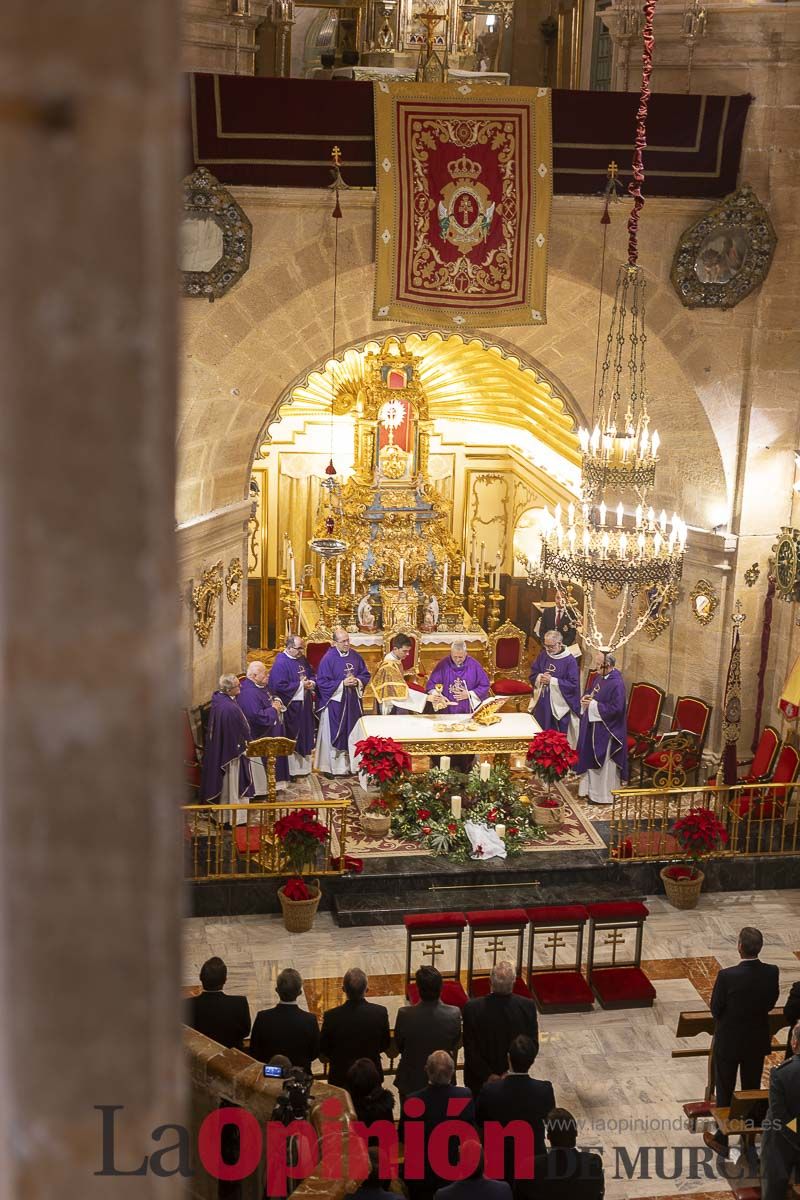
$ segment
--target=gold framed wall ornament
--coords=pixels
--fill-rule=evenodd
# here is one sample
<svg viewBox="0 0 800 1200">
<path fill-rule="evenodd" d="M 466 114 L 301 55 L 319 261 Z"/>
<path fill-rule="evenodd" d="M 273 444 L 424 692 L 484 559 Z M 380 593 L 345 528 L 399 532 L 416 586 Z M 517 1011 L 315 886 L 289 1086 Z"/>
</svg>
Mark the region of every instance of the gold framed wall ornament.
<svg viewBox="0 0 800 1200">
<path fill-rule="evenodd" d="M 236 604 L 240 597 L 241 593 L 241 586 L 243 578 L 243 568 L 240 560 L 237 556 L 236 558 L 231 559 L 225 578 L 225 585 L 228 602 L 232 605 Z"/>
<path fill-rule="evenodd" d="M 699 579 L 690 593 L 690 601 L 693 615 L 698 622 L 704 626 L 708 625 L 713 618 L 719 603 L 719 599 L 711 582 L 705 579 Z"/>
<path fill-rule="evenodd" d="M 222 574 L 223 570 L 222 560 L 203 570 L 200 582 L 192 590 L 192 600 L 195 612 L 194 630 L 202 646 L 207 646 L 216 618 L 217 599 L 221 593 L 223 584 Z"/>
<path fill-rule="evenodd" d="M 652 642 L 665 630 L 669 627 L 671 619 L 671 609 L 678 597 L 678 588 L 676 584 L 670 584 L 665 589 L 654 587 L 640 594 L 640 615 L 644 615 L 647 610 L 647 620 L 643 628 Z"/>
<path fill-rule="evenodd" d="M 180 225 L 179 258 L 184 296 L 212 301 L 224 295 L 239 281 L 249 268 L 252 240 L 251 222 L 233 197 L 207 169 L 200 167 L 183 179 L 183 218 Z"/>
</svg>

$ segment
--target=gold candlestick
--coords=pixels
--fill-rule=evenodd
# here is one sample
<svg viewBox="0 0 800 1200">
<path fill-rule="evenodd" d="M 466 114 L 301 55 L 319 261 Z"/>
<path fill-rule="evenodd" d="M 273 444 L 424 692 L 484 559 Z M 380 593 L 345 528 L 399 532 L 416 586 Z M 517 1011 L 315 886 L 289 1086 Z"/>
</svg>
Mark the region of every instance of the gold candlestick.
<svg viewBox="0 0 800 1200">
<path fill-rule="evenodd" d="M 487 598 L 490 603 L 487 624 L 487 632 L 491 633 L 496 630 L 500 622 L 500 604 L 503 599 L 503 594 L 493 589 L 489 594 Z"/>
</svg>

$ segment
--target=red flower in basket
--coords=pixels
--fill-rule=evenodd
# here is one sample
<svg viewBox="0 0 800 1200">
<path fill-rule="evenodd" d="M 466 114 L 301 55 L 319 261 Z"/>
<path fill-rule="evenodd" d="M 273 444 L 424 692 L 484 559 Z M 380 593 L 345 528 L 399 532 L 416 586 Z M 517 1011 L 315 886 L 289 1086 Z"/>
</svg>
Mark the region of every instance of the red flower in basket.
<svg viewBox="0 0 800 1200">
<path fill-rule="evenodd" d="M 706 807 L 697 807 L 689 810 L 686 815 L 676 820 L 671 830 L 678 843 L 692 861 L 692 868 L 668 868 L 671 876 L 677 878 L 675 871 L 689 871 L 689 877 L 696 878 L 698 874 L 698 862 L 729 842 L 726 828 L 711 809 Z"/>
<path fill-rule="evenodd" d="M 412 765 L 410 756 L 394 739 L 371 736 L 356 743 L 355 752 L 360 760 L 360 770 L 379 786 L 395 782 L 403 775 L 410 773 Z"/>
<path fill-rule="evenodd" d="M 566 735 L 557 730 L 544 730 L 534 736 L 529 745 L 527 753 L 527 761 L 532 771 L 549 784 L 563 778 L 578 761 L 578 754 L 569 744 Z"/>
<path fill-rule="evenodd" d="M 283 892 L 286 898 L 290 900 L 307 900 L 311 898 L 311 892 L 302 878 L 298 877 L 292 877 L 287 880 L 283 888 Z"/>
<path fill-rule="evenodd" d="M 300 876 L 308 865 L 313 864 L 318 848 L 328 840 L 328 829 L 317 820 L 316 810 L 306 808 L 293 810 L 275 822 L 273 831 L 283 850 L 286 861 L 293 876 Z"/>
</svg>

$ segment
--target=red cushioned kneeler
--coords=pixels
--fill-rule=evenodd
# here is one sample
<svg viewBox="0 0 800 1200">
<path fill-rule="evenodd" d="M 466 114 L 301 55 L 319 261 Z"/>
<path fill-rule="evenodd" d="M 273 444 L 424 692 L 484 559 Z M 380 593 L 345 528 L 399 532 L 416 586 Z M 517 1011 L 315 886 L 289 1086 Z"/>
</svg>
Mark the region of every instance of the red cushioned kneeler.
<svg viewBox="0 0 800 1200">
<path fill-rule="evenodd" d="M 732 1189 L 734 1200 L 762 1200 L 762 1194 L 760 1186 L 747 1185 L 741 1186 L 733 1184 Z"/>
<path fill-rule="evenodd" d="M 405 994 L 411 1003 L 417 1003 L 419 996 L 413 977 L 417 967 L 425 963 L 436 966 L 443 976 L 442 1001 L 462 1007 L 468 999 L 461 983 L 461 964 L 463 935 L 467 922 L 465 915 L 460 912 L 435 913 L 411 914 L 404 917 L 407 938 Z M 452 944 L 453 962 L 449 967 L 437 964 L 437 958 L 445 956 L 447 947 Z M 421 950 L 418 960 L 413 961 L 415 946 Z"/>
<path fill-rule="evenodd" d="M 532 907 L 527 910 L 530 929 L 527 969 L 527 980 L 532 995 L 540 1011 L 546 1013 L 590 1011 L 594 1005 L 593 995 L 581 972 L 581 965 L 584 930 L 588 917 L 588 910 L 582 905 L 552 905 Z M 534 950 L 537 935 L 552 938 L 544 947 L 552 952 L 550 965 L 535 967 Z M 573 936 L 575 940 L 574 956 L 570 962 L 558 963 L 558 950 L 567 946 L 566 936 Z"/>
<path fill-rule="evenodd" d="M 513 992 L 529 997 L 530 992 L 522 976 L 522 961 L 524 940 L 528 919 L 526 911 L 521 908 L 501 910 L 485 910 L 466 912 L 466 918 L 469 931 L 467 973 L 467 994 L 472 997 L 489 994 L 490 986 L 490 968 L 476 969 L 475 954 L 481 943 L 489 943 L 488 950 L 491 956 L 493 965 L 502 957 L 509 957 L 515 965 L 516 977 Z M 512 943 L 507 951 L 503 938 Z"/>
<path fill-rule="evenodd" d="M 255 853 L 259 851 L 261 847 L 261 829 L 258 825 L 253 826 L 237 825 L 235 829 L 235 838 L 238 852 L 245 856 L 249 848 L 250 853 Z"/>
<path fill-rule="evenodd" d="M 509 696 L 518 695 L 528 695 L 532 694 L 532 688 L 530 684 L 522 681 L 511 679 L 499 679 L 492 684 L 492 692 L 496 695 L 505 695 Z"/>
<path fill-rule="evenodd" d="M 641 968 L 641 954 L 644 922 L 649 914 L 647 908 L 640 902 L 623 901 L 592 904 L 588 906 L 590 920 L 587 971 L 588 983 L 604 1009 L 619 1009 L 652 1006 L 656 993 L 651 983 Z M 633 954 L 620 962 L 617 955 L 618 945 L 625 940 L 625 931 L 635 934 Z M 597 963 L 597 951 L 607 945 L 611 945 L 611 961 Z"/>
</svg>

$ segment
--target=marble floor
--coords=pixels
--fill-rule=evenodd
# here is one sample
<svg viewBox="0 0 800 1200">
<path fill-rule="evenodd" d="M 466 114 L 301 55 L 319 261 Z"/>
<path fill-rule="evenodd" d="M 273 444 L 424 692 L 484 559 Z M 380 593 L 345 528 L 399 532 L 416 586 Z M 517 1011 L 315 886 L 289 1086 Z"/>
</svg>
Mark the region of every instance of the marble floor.
<svg viewBox="0 0 800 1200">
<path fill-rule="evenodd" d="M 717 969 L 737 962 L 737 933 L 744 924 L 760 927 L 766 940 L 762 958 L 781 967 L 781 1004 L 793 981 L 800 979 L 800 889 L 739 894 L 719 893 L 701 896 L 699 907 L 690 913 L 672 909 L 661 896 L 647 899 L 650 915 L 644 929 L 643 966 L 656 988 L 657 1000 L 651 1009 L 540 1016 L 541 1049 L 533 1074 L 552 1080 L 558 1104 L 569 1109 L 579 1121 L 581 1144 L 603 1147 L 609 1200 L 659 1200 L 677 1195 L 692 1200 L 729 1190 L 723 1177 L 704 1178 L 701 1158 L 693 1173 L 689 1166 L 690 1150 L 702 1151 L 701 1136 L 687 1130 L 680 1105 L 702 1097 L 706 1073 L 706 1058 L 672 1059 L 672 1050 L 692 1043 L 676 1041 L 675 1032 L 679 1012 L 706 1008 Z M 330 914 L 321 913 L 309 934 L 289 935 L 276 915 L 185 919 L 183 981 L 187 990 L 197 986 L 199 966 L 210 955 L 220 955 L 228 964 L 227 992 L 248 995 L 252 1015 L 275 1002 L 274 982 L 282 966 L 298 968 L 306 981 L 303 1004 L 318 1013 L 341 1002 L 340 981 L 345 968 L 359 965 L 369 974 L 371 996 L 388 1007 L 391 1024 L 401 1003 L 405 963 L 405 936 L 402 926 L 340 929 L 334 926 Z M 624 1169 L 642 1147 L 649 1147 L 649 1179 L 638 1168 L 631 1180 Z"/>
</svg>

